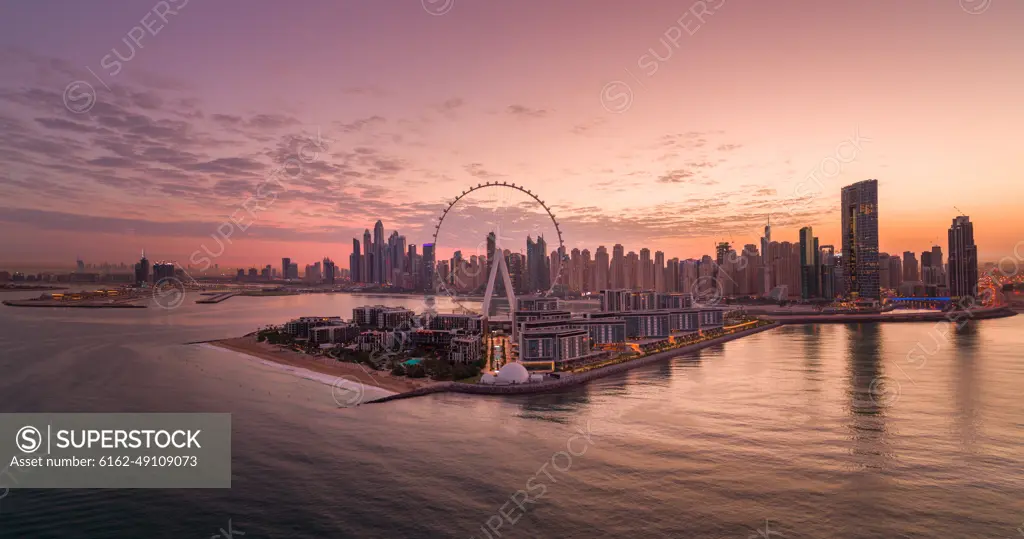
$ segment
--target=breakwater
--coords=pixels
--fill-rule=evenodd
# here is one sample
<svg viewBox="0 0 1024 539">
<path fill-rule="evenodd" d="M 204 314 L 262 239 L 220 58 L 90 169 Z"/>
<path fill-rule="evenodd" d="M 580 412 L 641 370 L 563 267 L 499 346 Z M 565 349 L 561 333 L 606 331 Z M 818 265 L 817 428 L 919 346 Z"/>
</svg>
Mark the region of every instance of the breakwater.
<svg viewBox="0 0 1024 539">
<path fill-rule="evenodd" d="M 102 303 L 86 303 L 64 302 L 52 300 L 26 300 L 22 301 L 8 300 L 0 302 L 4 305 L 14 307 L 28 307 L 75 308 L 98 309 L 123 308 L 146 308 L 146 305 L 142 305 L 127 303 L 114 303 L 110 304 Z"/>
<path fill-rule="evenodd" d="M 199 304 L 214 304 L 222 302 L 238 294 L 235 292 L 226 292 L 224 293 L 216 294 L 204 299 L 197 300 L 196 303 Z"/>
<path fill-rule="evenodd" d="M 541 382 L 509 385 L 494 385 L 468 384 L 456 382 L 446 382 L 369 401 L 362 404 L 379 403 L 422 396 L 430 394 L 447 392 L 484 395 L 509 395 L 538 393 L 556 391 L 665 360 L 775 328 L 781 324 L 773 323 L 698 343 L 662 352 L 591 370 L 580 374 L 562 373 L 560 379 Z"/>
<path fill-rule="evenodd" d="M 763 315 L 782 324 L 852 323 L 877 322 L 929 322 L 975 320 L 1009 317 L 1018 314 L 1008 307 L 990 307 L 961 311 L 900 313 L 896 312 L 865 314 L 817 314 L 795 315 Z"/>
</svg>

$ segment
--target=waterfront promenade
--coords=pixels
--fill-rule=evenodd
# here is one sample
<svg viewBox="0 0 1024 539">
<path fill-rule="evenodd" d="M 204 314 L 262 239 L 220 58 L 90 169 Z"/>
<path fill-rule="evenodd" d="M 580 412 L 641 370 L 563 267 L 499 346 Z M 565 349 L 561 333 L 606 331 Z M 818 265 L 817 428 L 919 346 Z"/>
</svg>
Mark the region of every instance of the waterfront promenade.
<svg viewBox="0 0 1024 539">
<path fill-rule="evenodd" d="M 559 373 L 560 379 L 531 383 L 504 385 L 469 384 L 457 382 L 446 382 L 369 401 L 363 404 L 378 403 L 421 396 L 430 394 L 447 392 L 486 395 L 505 395 L 550 392 L 570 387 L 675 357 L 779 327 L 777 322 L 701 342 L 633 359 L 581 373 Z"/>
<path fill-rule="evenodd" d="M 901 313 L 896 311 L 885 313 L 857 314 L 798 314 L 788 315 L 778 314 L 762 315 L 766 318 L 777 321 L 781 324 L 852 323 L 877 322 L 915 322 L 977 320 L 1015 316 L 1016 312 L 1008 306 L 1001 306 L 958 311 L 940 312 L 942 311 Z"/>
</svg>

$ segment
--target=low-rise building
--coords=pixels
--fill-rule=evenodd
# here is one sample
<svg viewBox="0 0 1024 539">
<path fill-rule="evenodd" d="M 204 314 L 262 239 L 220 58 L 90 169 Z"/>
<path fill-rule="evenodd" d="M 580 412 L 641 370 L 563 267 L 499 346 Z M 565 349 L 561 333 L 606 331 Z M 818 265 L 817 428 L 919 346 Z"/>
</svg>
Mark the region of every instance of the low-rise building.
<svg viewBox="0 0 1024 539">
<path fill-rule="evenodd" d="M 624 311 L 618 312 L 586 313 L 587 318 L 598 319 L 621 319 L 625 320 L 626 339 L 630 340 L 668 337 L 671 331 L 669 323 L 669 316 L 667 312 L 661 311 Z"/>
<path fill-rule="evenodd" d="M 592 345 L 602 345 L 622 343 L 626 341 L 626 322 L 624 318 L 618 317 L 609 317 L 605 318 L 573 318 L 570 324 L 574 327 L 587 330 Z"/>
<path fill-rule="evenodd" d="M 624 289 L 610 289 L 600 291 L 600 308 L 602 312 L 619 312 L 629 310 L 628 308 L 631 291 Z"/>
<path fill-rule="evenodd" d="M 539 320 L 566 320 L 570 319 L 572 315 L 570 311 L 561 310 L 549 311 L 525 311 L 516 311 L 514 315 L 513 323 L 517 331 L 520 331 L 524 322 Z"/>
<path fill-rule="evenodd" d="M 461 330 L 445 330 L 415 329 L 405 333 L 410 347 L 423 346 L 448 348 L 455 337 L 464 334 Z"/>
<path fill-rule="evenodd" d="M 713 309 L 706 308 L 702 309 L 699 309 L 699 327 L 701 332 L 716 329 L 720 329 L 724 327 L 724 311 L 721 309 Z"/>
<path fill-rule="evenodd" d="M 317 344 L 342 344 L 351 342 L 357 339 L 361 331 L 357 325 L 353 324 L 346 324 L 342 325 L 332 325 L 309 328 L 309 338 L 312 343 Z"/>
<path fill-rule="evenodd" d="M 483 359 L 484 355 L 484 342 L 481 334 L 474 334 L 472 335 L 460 335 L 452 338 L 449 351 L 449 359 L 454 362 L 468 364 L 472 364 L 477 363 Z"/>
<path fill-rule="evenodd" d="M 595 352 L 591 350 L 589 334 L 587 330 L 564 325 L 556 327 L 535 327 L 526 329 L 520 337 L 519 361 L 531 371 L 539 372 L 562 371 L 567 370 L 608 357 L 606 352 Z"/>
<path fill-rule="evenodd" d="M 285 333 L 297 338 L 309 338 L 310 329 L 317 327 L 336 325 L 344 325 L 347 323 L 336 315 L 331 317 L 301 317 L 290 321 L 285 324 L 284 329 Z"/>
<path fill-rule="evenodd" d="M 356 340 L 357 347 L 360 351 L 371 352 L 379 352 L 385 350 L 394 350 L 402 344 L 397 333 L 389 331 L 368 330 L 370 331 L 362 331 L 358 336 Z"/>
<path fill-rule="evenodd" d="M 657 298 L 658 308 L 671 310 L 676 309 L 690 309 L 693 305 L 693 294 L 675 293 L 658 293 Z"/>
<path fill-rule="evenodd" d="M 400 307 L 391 307 L 380 305 L 358 307 L 353 309 L 353 322 L 364 327 L 374 327 L 378 329 L 395 329 L 403 327 L 411 327 L 412 320 L 415 315 L 414 311 Z"/>
<path fill-rule="evenodd" d="M 358 325 L 366 327 L 367 326 L 376 326 L 377 313 L 388 307 L 381 305 L 377 305 L 375 306 L 364 306 L 353 308 L 353 322 Z"/>
<path fill-rule="evenodd" d="M 670 304 L 674 300 L 668 298 L 677 297 L 676 304 L 685 305 L 685 294 L 670 294 L 658 293 L 650 290 L 638 291 L 623 289 L 601 290 L 601 312 L 617 312 L 650 311 L 659 309 L 662 304 Z"/>
<path fill-rule="evenodd" d="M 463 330 L 472 333 L 481 333 L 486 331 L 485 326 L 486 321 L 482 315 L 468 314 L 437 314 L 429 317 L 426 325 L 428 329 L 443 330 Z"/>
<path fill-rule="evenodd" d="M 703 331 L 724 327 L 724 313 L 721 309 L 705 308 L 699 309 L 672 309 L 641 311 L 586 313 L 585 317 L 596 320 L 609 319 L 624 319 L 626 328 L 626 339 L 630 340 L 667 338 L 674 333 Z"/>
<path fill-rule="evenodd" d="M 695 309 L 668 309 L 670 330 L 674 332 L 696 332 L 700 330 L 700 311 Z"/>
<path fill-rule="evenodd" d="M 516 310 L 519 311 L 558 311 L 558 298 L 534 295 L 518 297 L 516 303 L 517 303 Z"/>
</svg>

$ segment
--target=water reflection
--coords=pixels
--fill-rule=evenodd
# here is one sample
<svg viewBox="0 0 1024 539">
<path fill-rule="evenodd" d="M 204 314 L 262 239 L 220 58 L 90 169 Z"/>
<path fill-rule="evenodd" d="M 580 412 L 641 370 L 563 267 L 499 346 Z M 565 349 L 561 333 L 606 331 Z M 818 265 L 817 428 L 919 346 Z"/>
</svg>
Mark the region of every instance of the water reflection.
<svg viewBox="0 0 1024 539">
<path fill-rule="evenodd" d="M 817 410 L 824 397 L 825 377 L 821 357 L 822 351 L 821 342 L 827 339 L 825 331 L 834 336 L 837 328 L 833 326 L 828 327 L 820 325 L 807 324 L 800 327 L 800 336 L 804 351 L 803 366 L 803 386 L 802 391 L 806 397 L 804 407 L 804 425 L 815 422 L 814 410 Z"/>
<path fill-rule="evenodd" d="M 521 412 L 519 417 L 565 422 L 565 412 L 575 412 L 589 407 L 592 403 L 590 389 L 586 384 L 575 388 L 557 392 L 533 394 L 521 397 L 522 401 L 519 405 Z"/>
<path fill-rule="evenodd" d="M 900 392 L 898 380 L 886 377 L 882 368 L 882 359 L 885 353 L 882 336 L 883 330 L 881 324 L 853 324 L 845 326 L 848 347 L 849 377 L 849 428 L 852 438 L 852 451 L 856 463 L 867 468 L 886 468 L 887 451 L 885 411 L 897 401 Z"/>
<path fill-rule="evenodd" d="M 956 425 L 961 443 L 966 451 L 973 452 L 978 433 L 977 429 L 980 418 L 978 403 L 982 393 L 978 387 L 977 367 L 979 344 L 979 332 L 977 324 L 969 324 L 955 330 L 952 336 L 954 349 L 952 375 L 956 405 Z"/>
</svg>

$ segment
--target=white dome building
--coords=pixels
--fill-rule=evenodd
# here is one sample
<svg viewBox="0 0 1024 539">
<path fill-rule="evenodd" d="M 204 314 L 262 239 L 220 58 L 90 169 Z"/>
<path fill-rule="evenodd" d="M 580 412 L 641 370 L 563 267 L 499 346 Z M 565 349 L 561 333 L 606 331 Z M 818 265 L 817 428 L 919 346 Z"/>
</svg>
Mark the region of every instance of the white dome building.
<svg viewBox="0 0 1024 539">
<path fill-rule="evenodd" d="M 496 376 L 496 383 L 501 384 L 518 384 L 527 383 L 530 378 L 529 372 L 520 362 L 513 362 L 507 364 L 500 369 Z"/>
</svg>

